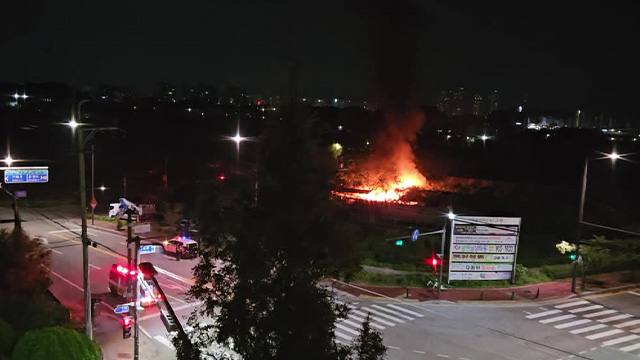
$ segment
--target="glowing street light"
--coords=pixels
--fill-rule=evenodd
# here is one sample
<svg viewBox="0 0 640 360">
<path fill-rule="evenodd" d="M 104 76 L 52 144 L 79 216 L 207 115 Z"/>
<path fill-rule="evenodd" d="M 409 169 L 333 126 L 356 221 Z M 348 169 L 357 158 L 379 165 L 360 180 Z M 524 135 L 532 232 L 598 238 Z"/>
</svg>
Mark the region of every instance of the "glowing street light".
<svg viewBox="0 0 640 360">
<path fill-rule="evenodd" d="M 615 151 L 611 153 L 606 156 L 611 159 L 613 161 L 615 161 L 620 158 L 620 155 L 616 152 Z"/>
<path fill-rule="evenodd" d="M 448 219 L 453 220 L 454 220 L 456 216 L 450 209 L 447 215 Z"/>
<path fill-rule="evenodd" d="M 103 193 L 107 188 L 103 185 L 99 187 L 99 191 L 100 189 Z"/>
<path fill-rule="evenodd" d="M 240 142 L 246 140 L 246 137 L 241 136 L 238 131 L 238 133 L 235 135 L 230 139 L 234 141 L 239 145 Z"/>
<path fill-rule="evenodd" d="M 14 161 L 14 159 L 12 159 L 10 155 L 7 155 L 3 160 L 5 164 L 7 164 L 8 167 L 10 167 Z"/>
<path fill-rule="evenodd" d="M 79 124 L 79 123 L 76 122 L 75 119 L 73 119 L 66 124 L 66 125 L 70 127 L 71 129 L 75 130 Z"/>
<path fill-rule="evenodd" d="M 486 141 L 489 137 L 485 134 L 484 133 L 481 137 L 481 139 L 482 141 Z"/>
</svg>

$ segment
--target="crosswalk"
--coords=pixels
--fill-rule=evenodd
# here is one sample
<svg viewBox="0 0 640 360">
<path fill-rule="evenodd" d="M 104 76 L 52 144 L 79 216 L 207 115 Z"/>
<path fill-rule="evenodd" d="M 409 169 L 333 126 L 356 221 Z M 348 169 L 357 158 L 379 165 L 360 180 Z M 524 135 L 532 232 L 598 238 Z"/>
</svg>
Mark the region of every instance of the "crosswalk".
<svg viewBox="0 0 640 360">
<path fill-rule="evenodd" d="M 338 341 L 347 343 L 352 341 L 358 336 L 367 315 L 371 318 L 370 326 L 378 330 L 382 330 L 393 327 L 424 317 L 424 315 L 400 305 L 396 304 L 368 304 L 365 306 L 357 306 L 353 304 L 338 301 L 338 303 L 349 306 L 349 313 L 347 318 L 340 321 L 336 324 L 335 334 Z"/>
<path fill-rule="evenodd" d="M 622 313 L 614 309 L 609 309 L 601 305 L 595 304 L 585 300 L 572 301 L 557 305 L 552 309 L 542 308 L 543 311 L 526 315 L 526 318 L 543 324 L 547 324 L 557 329 L 565 330 L 574 335 L 579 335 L 591 340 L 600 342 L 600 347 L 615 347 L 624 352 L 640 356 L 640 334 L 640 318 L 630 314 Z"/>
</svg>

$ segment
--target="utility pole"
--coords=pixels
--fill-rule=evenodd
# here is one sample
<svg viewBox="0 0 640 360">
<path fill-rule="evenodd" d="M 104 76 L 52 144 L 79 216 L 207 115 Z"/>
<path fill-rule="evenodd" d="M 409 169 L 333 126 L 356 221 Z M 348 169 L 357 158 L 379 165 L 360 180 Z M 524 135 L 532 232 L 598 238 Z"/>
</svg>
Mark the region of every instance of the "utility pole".
<svg viewBox="0 0 640 360">
<path fill-rule="evenodd" d="M 444 255 L 445 247 L 446 235 L 447 221 L 448 221 L 445 217 L 445 219 L 442 231 L 441 240 L 441 253 L 440 266 L 439 271 L 438 280 L 437 299 L 440 299 L 440 297 L 442 285 L 443 269 L 444 265 Z"/>
<path fill-rule="evenodd" d="M 587 184 L 588 168 L 589 159 L 587 156 L 585 159 L 583 175 L 581 193 L 579 212 L 578 216 L 577 239 L 577 250 L 576 248 L 577 259 L 573 261 L 572 272 L 571 290 L 574 294 L 576 291 L 576 285 L 577 269 L 578 263 L 582 264 L 581 254 L 580 254 L 581 230 L 583 219 Z M 584 281 L 584 269 L 582 266 L 583 276 L 583 283 Z M 584 283 L 580 286 L 584 287 Z"/>
<path fill-rule="evenodd" d="M 126 198 L 127 194 L 127 186 L 126 175 L 124 175 L 123 180 L 123 197 Z"/>
<path fill-rule="evenodd" d="M 139 335 L 138 312 L 140 293 L 140 287 L 138 283 L 139 263 L 140 237 L 136 236 L 134 239 L 135 243 L 134 252 L 134 260 L 136 275 L 134 278 L 134 294 L 135 298 L 134 315 L 134 360 L 139 360 Z"/>
<path fill-rule="evenodd" d="M 14 220 L 14 230 L 18 229 L 19 231 L 21 228 L 21 222 L 19 212 L 18 203 L 18 199 L 15 194 L 15 191 L 13 194 L 13 200 Z"/>
<path fill-rule="evenodd" d="M 91 188 L 92 202 L 94 198 L 95 200 L 95 192 L 94 194 L 95 188 L 95 165 L 94 167 L 95 159 L 95 147 L 93 143 L 92 145 L 91 153 L 92 159 L 91 165 L 92 173 Z M 94 225 L 94 212 L 95 208 L 92 203 L 91 209 L 92 207 L 92 225 Z"/>
<path fill-rule="evenodd" d="M 88 242 L 87 235 L 86 202 L 85 166 L 83 136 L 82 129 L 78 129 L 77 143 L 79 164 L 79 188 L 80 194 L 81 228 L 81 234 L 83 261 L 83 278 L 85 326 L 87 336 L 92 339 L 91 303 L 91 296 L 89 280 Z M 80 107 L 82 101 L 78 107 L 78 114 L 80 114 Z"/>
</svg>

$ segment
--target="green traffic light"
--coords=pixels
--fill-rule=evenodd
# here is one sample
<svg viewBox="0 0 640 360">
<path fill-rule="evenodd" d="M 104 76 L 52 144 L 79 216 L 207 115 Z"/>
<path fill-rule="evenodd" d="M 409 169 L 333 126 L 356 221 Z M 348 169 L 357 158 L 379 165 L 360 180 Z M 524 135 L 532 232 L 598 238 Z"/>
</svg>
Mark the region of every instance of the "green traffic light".
<svg viewBox="0 0 640 360">
<path fill-rule="evenodd" d="M 569 259 L 573 261 L 576 260 L 577 256 L 577 254 L 575 253 L 573 253 L 569 255 Z"/>
<path fill-rule="evenodd" d="M 397 240 L 395 243 L 396 246 L 401 246 L 403 245 L 403 241 L 401 240 Z"/>
</svg>

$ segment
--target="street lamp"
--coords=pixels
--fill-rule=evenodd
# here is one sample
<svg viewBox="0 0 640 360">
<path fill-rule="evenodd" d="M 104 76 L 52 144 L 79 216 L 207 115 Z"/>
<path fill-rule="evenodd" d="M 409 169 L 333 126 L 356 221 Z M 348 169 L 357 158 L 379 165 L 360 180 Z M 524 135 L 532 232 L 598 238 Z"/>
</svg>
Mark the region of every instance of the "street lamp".
<svg viewBox="0 0 640 360">
<path fill-rule="evenodd" d="M 610 159 L 614 164 L 617 159 L 623 159 L 623 157 L 614 150 L 611 154 L 606 154 L 602 157 L 596 158 L 585 157 L 580 201 L 578 218 L 577 239 L 577 248 L 576 252 L 577 256 L 577 261 L 582 264 L 581 260 L 580 251 L 581 231 L 581 227 L 583 220 L 588 176 L 588 166 L 590 161 L 593 160 Z M 577 265 L 574 261 L 572 269 L 572 276 L 571 291 L 575 293 L 576 281 L 576 269 Z M 584 279 L 582 285 L 584 287 Z M 580 113 L 579 109 L 577 113 Z M 583 271 L 583 277 L 584 275 L 584 269 Z"/>
<path fill-rule="evenodd" d="M 99 188 L 99 191 L 100 189 L 103 193 L 107 188 L 103 185 L 102 184 Z"/>
<path fill-rule="evenodd" d="M 11 165 L 14 161 L 14 159 L 12 159 L 10 155 L 8 155 L 2 160 L 8 165 L 6 166 L 11 167 Z"/>
</svg>

